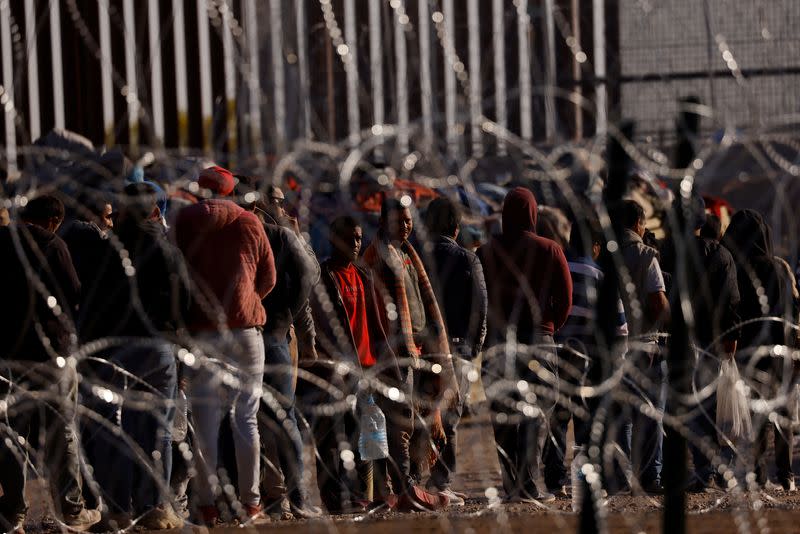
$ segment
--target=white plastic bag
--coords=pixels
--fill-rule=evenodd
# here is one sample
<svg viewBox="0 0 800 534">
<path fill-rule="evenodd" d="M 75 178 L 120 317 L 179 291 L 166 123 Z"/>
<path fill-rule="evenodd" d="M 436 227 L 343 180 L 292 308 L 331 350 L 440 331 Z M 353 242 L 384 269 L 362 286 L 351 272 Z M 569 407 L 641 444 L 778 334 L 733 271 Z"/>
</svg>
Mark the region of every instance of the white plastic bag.
<svg viewBox="0 0 800 534">
<path fill-rule="evenodd" d="M 736 362 L 732 357 L 721 361 L 719 380 L 717 386 L 717 399 L 716 422 L 718 428 L 730 438 L 748 437 L 752 436 L 752 422 L 745 385 L 741 380 Z"/>
</svg>

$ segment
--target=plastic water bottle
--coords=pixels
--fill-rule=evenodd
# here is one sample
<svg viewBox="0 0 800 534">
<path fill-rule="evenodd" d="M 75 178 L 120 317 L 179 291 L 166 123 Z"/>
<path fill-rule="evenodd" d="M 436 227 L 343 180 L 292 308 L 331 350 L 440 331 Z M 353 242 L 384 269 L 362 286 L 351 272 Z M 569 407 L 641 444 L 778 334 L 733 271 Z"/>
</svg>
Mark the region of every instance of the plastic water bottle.
<svg viewBox="0 0 800 534">
<path fill-rule="evenodd" d="M 373 397 L 369 396 L 361 414 L 360 421 L 360 431 L 358 447 L 360 456 L 362 461 L 368 461 L 382 459 L 388 457 L 388 441 L 386 427 L 386 420 L 384 414 L 376 404 Z"/>
<path fill-rule="evenodd" d="M 178 443 L 184 441 L 186 438 L 188 430 L 188 401 L 185 393 L 179 389 L 175 403 L 176 410 L 173 423 L 172 436 L 173 442 Z"/>
<path fill-rule="evenodd" d="M 572 503 L 572 511 L 579 512 L 583 503 L 583 494 L 585 482 L 585 475 L 583 472 L 583 467 L 588 461 L 584 448 L 576 446 L 573 448 L 574 456 L 571 466 Z"/>
</svg>

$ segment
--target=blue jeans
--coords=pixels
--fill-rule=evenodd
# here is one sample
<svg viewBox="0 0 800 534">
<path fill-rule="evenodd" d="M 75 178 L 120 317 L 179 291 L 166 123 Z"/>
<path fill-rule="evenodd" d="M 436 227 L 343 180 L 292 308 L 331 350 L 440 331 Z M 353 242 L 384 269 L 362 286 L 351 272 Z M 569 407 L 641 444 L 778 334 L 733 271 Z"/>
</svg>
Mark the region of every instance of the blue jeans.
<svg viewBox="0 0 800 534">
<path fill-rule="evenodd" d="M 262 409 L 265 416 L 266 431 L 263 446 L 267 462 L 264 462 L 264 476 L 265 494 L 270 498 L 279 498 L 285 491 L 293 504 L 302 507 L 306 498 L 302 484 L 303 474 L 302 441 L 295 413 L 295 393 L 293 387 L 294 369 L 287 338 L 264 334 L 265 358 L 264 384 L 266 388 Z M 281 471 L 286 488 L 280 487 Z M 272 403 L 267 397 L 272 393 Z M 269 435 L 274 439 L 266 439 Z"/>
<path fill-rule="evenodd" d="M 91 438 L 93 442 L 94 476 L 104 495 L 110 512 L 115 513 L 132 511 L 137 514 L 169 501 L 169 484 L 172 466 L 172 427 L 174 416 L 174 401 L 177 391 L 177 374 L 173 345 L 165 342 L 152 346 L 128 345 L 113 352 L 108 365 L 99 365 L 96 376 L 100 380 L 93 384 L 94 394 L 86 394 L 87 402 L 96 413 L 104 418 L 106 424 L 97 424 Z M 122 396 L 122 404 L 110 403 L 99 397 L 96 387 L 105 388 Z M 115 427 L 121 427 L 122 433 L 117 432 Z"/>
<path fill-rule="evenodd" d="M 261 396 L 264 365 L 264 350 L 261 332 L 255 327 L 221 332 L 205 332 L 196 336 L 206 357 L 219 360 L 215 362 L 203 358 L 195 368 L 187 369 L 189 384 L 187 395 L 190 401 L 198 455 L 198 475 L 194 479 L 199 505 L 214 505 L 216 493 L 221 490 L 218 483 L 223 478 L 217 476 L 220 429 L 226 413 L 230 413 L 241 502 L 246 505 L 258 505 L 260 501 L 258 488 L 260 465 L 259 447 L 260 439 L 257 420 L 259 401 Z"/>
<path fill-rule="evenodd" d="M 655 418 L 641 413 L 640 406 L 623 406 L 622 412 L 624 417 L 623 430 L 624 436 L 622 448 L 631 460 L 640 483 L 644 486 L 659 484 L 662 467 L 663 451 L 663 429 L 662 418 L 666 401 L 666 375 L 664 371 L 662 358 L 657 355 L 651 365 L 649 353 L 630 352 L 626 358 L 632 362 L 634 367 L 649 380 L 652 386 L 642 384 L 629 375 L 624 379 L 628 392 L 639 398 L 641 402 L 652 404 L 660 414 Z"/>
</svg>

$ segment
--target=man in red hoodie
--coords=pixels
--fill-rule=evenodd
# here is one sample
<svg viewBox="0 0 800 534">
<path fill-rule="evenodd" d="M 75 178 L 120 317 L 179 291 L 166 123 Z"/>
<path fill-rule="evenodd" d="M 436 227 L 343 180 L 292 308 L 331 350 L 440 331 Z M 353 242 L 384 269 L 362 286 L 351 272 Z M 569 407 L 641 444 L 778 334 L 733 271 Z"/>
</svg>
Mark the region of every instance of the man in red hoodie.
<svg viewBox="0 0 800 534">
<path fill-rule="evenodd" d="M 227 412 L 231 412 L 241 502 L 248 519 L 261 513 L 259 489 L 260 443 L 257 420 L 264 369 L 265 352 L 261 330 L 266 321 L 266 313 L 262 301 L 277 283 L 273 254 L 262 224 L 254 214 L 227 200 L 212 199 L 184 208 L 176 219 L 175 238 L 186 259 L 194 284 L 194 300 L 188 323 L 198 345 L 198 354 L 184 354 L 184 362 L 190 369 L 189 397 L 191 402 L 199 451 L 197 490 L 202 520 L 212 526 L 218 518 L 214 497 L 222 491 L 217 473 L 218 440 L 221 422 Z"/>
<path fill-rule="evenodd" d="M 561 248 L 556 242 L 536 234 L 537 202 L 531 190 L 519 187 L 509 192 L 504 201 L 502 216 L 502 233 L 477 251 L 484 269 L 488 296 L 488 328 L 483 370 L 486 393 L 492 404 L 494 432 L 507 500 L 512 502 L 553 501 L 555 496 L 538 490 L 535 481 L 539 473 L 540 435 L 548 420 L 543 411 L 552 405 L 553 395 L 534 394 L 534 387 L 543 386 L 555 393 L 557 378 L 553 335 L 565 322 L 571 309 L 572 283 L 567 261 Z"/>
</svg>

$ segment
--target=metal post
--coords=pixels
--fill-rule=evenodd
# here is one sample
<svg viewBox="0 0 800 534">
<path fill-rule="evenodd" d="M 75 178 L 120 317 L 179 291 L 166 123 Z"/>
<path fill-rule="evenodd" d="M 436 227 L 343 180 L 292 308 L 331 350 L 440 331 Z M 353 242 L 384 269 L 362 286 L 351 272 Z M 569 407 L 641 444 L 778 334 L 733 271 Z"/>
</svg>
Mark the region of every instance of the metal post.
<svg viewBox="0 0 800 534">
<path fill-rule="evenodd" d="M 545 87 L 545 128 L 547 141 L 553 143 L 557 130 L 556 122 L 557 118 L 555 101 L 556 77 L 556 48 L 554 14 L 554 0 L 545 0 L 545 27 L 547 44 L 546 49 L 546 63 L 545 74 L 546 78 Z"/>
<path fill-rule="evenodd" d="M 607 75 L 606 64 L 605 10 L 605 0 L 593 0 L 593 8 L 592 12 L 593 24 L 593 42 L 594 68 L 596 81 L 595 86 L 596 118 L 596 136 L 605 135 L 607 132 L 607 88 L 605 79 Z"/>
<path fill-rule="evenodd" d="M 452 162 L 456 160 L 458 156 L 458 133 L 456 129 L 456 106 L 457 102 L 456 83 L 456 75 L 452 64 L 446 60 L 444 67 L 445 109 L 446 138 L 448 159 Z M 445 54 L 455 50 L 455 17 L 453 4 L 453 0 L 443 0 L 443 12 L 445 31 L 444 39 L 445 43 Z"/>
<path fill-rule="evenodd" d="M 26 45 L 28 64 L 28 84 L 29 106 L 29 115 L 28 119 L 30 135 L 30 140 L 35 141 L 41 134 L 41 125 L 40 114 L 38 66 L 38 50 L 36 36 L 36 14 L 34 0 L 25 0 L 25 13 Z"/>
<path fill-rule="evenodd" d="M 495 106 L 496 122 L 501 129 L 506 130 L 508 126 L 507 122 L 506 89 L 505 44 L 505 28 L 504 21 L 505 13 L 503 0 L 493 0 L 492 4 L 493 10 L 492 18 L 493 38 L 494 64 Z M 501 137 L 497 137 L 497 153 L 501 156 L 506 155 L 506 141 Z"/>
<path fill-rule="evenodd" d="M 7 166 L 7 174 L 9 179 L 15 179 L 18 173 L 15 119 L 16 115 L 14 97 L 13 60 L 10 20 L 10 7 L 7 0 L 0 4 L 0 46 L 2 53 L 2 69 L 4 93 L 0 94 L 0 101 L 5 113 L 5 147 Z"/>
<path fill-rule="evenodd" d="M 383 65 L 383 50 L 381 44 L 381 0 L 369 0 L 368 8 L 369 26 L 370 66 L 372 100 L 373 112 L 373 123 L 379 125 L 384 124 L 385 120 L 384 100 Z M 381 135 L 380 142 L 376 147 L 375 152 L 376 158 L 382 157 L 382 150 L 381 146 L 383 141 Z"/>
<path fill-rule="evenodd" d="M 110 31 L 109 8 L 109 0 L 98 0 L 98 11 L 101 57 L 101 74 L 102 96 L 104 140 L 106 147 L 114 146 L 115 140 L 114 97 L 115 96 L 112 75 L 113 69 Z"/>
<path fill-rule="evenodd" d="M 281 0 L 270 0 L 270 38 L 272 65 L 274 80 L 274 105 L 276 140 L 276 148 L 278 153 L 283 153 L 286 148 L 286 106 L 285 73 L 283 50 L 282 11 L 281 6 Z"/>
<path fill-rule="evenodd" d="M 213 113 L 210 48 L 210 44 L 207 0 L 197 0 L 198 39 L 200 91 L 203 147 L 204 153 L 208 156 L 212 155 L 212 139 Z"/>
<path fill-rule="evenodd" d="M 422 116 L 423 136 L 426 147 L 433 147 L 433 122 L 432 118 L 433 100 L 433 94 L 431 73 L 430 13 L 428 0 L 419 0 L 418 8 L 419 18 L 418 26 L 420 57 L 421 110 Z"/>
<path fill-rule="evenodd" d="M 467 4 L 469 71 L 469 96 L 471 135 L 472 157 L 479 158 L 483 156 L 483 149 L 481 123 L 482 109 L 481 67 L 480 56 L 480 25 L 478 7 L 478 0 L 468 0 Z"/>
<path fill-rule="evenodd" d="M 394 18 L 394 37 L 396 61 L 396 70 L 397 118 L 398 125 L 397 148 L 401 155 L 406 155 L 409 150 L 409 103 L 407 81 L 407 51 L 405 29 L 405 24 L 401 23 L 400 16 L 396 8 Z"/>
<path fill-rule="evenodd" d="M 236 98 L 237 88 L 237 69 L 231 24 L 232 12 L 232 6 L 228 4 L 227 0 L 223 0 L 219 5 L 222 22 L 221 32 L 223 49 L 224 77 L 224 90 L 226 106 L 226 125 L 228 149 L 228 165 L 235 169 L 238 153 L 238 127 Z"/>
<path fill-rule="evenodd" d="M 248 64 L 249 114 L 248 121 L 250 132 L 252 155 L 259 157 L 263 151 L 261 128 L 261 104 L 260 65 L 258 35 L 257 27 L 258 23 L 257 13 L 255 0 L 247 0 L 245 6 L 245 13 L 246 35 L 248 52 L 247 56 Z"/>
<path fill-rule="evenodd" d="M 519 62 L 520 117 L 521 137 L 527 141 L 531 141 L 533 136 L 532 117 L 532 97 L 530 52 L 529 31 L 530 17 L 528 13 L 528 0 L 519 0 L 517 7 L 517 23 L 519 50 L 518 58 Z"/>
<path fill-rule="evenodd" d="M 574 121 L 575 131 L 575 140 L 579 140 L 583 138 L 583 108 L 581 104 L 583 92 L 581 84 L 582 74 L 581 64 L 573 54 L 573 77 L 575 81 L 574 92 L 575 98 L 574 109 L 575 117 Z M 571 15 L 572 35 L 579 49 L 581 46 L 580 4 L 580 0 L 571 0 Z"/>
<path fill-rule="evenodd" d="M 187 65 L 185 27 L 183 0 L 173 0 L 173 12 L 174 26 L 173 35 L 175 71 L 176 95 L 178 142 L 179 151 L 183 151 L 187 147 L 189 138 L 188 109 Z"/>
<path fill-rule="evenodd" d="M 358 74 L 358 57 L 356 29 L 356 19 L 355 0 L 344 0 L 344 23 L 345 43 L 348 49 L 348 53 L 343 58 L 345 68 L 349 140 L 352 146 L 357 145 L 360 139 L 360 114 L 358 92 L 359 79 Z"/>
<path fill-rule="evenodd" d="M 61 32 L 60 7 L 60 0 L 50 0 L 50 17 L 51 47 L 54 105 L 55 128 L 65 129 L 65 115 L 63 85 L 62 43 Z"/>
<path fill-rule="evenodd" d="M 162 71 L 160 33 L 160 23 L 159 4 L 158 0 L 149 0 L 148 5 L 148 23 L 149 45 L 151 68 L 151 93 L 152 109 L 151 116 L 154 130 L 156 147 L 164 143 L 164 116 L 163 93 Z"/>
<path fill-rule="evenodd" d="M 312 135 L 310 116 L 311 110 L 311 106 L 308 63 L 307 54 L 307 24 L 304 1 L 295 1 L 296 15 L 297 50 L 300 93 L 300 105 L 302 116 L 302 131 L 305 139 L 311 139 Z"/>
<path fill-rule="evenodd" d="M 125 59 L 126 71 L 126 97 L 128 104 L 129 150 L 134 157 L 138 154 L 139 136 L 139 121 L 140 105 L 136 72 L 135 14 L 133 0 L 124 0 L 123 5 Z"/>
</svg>

